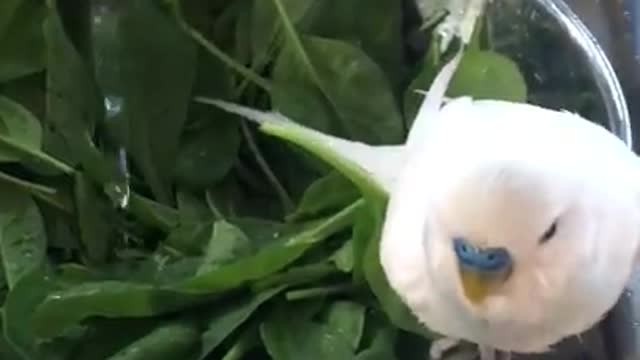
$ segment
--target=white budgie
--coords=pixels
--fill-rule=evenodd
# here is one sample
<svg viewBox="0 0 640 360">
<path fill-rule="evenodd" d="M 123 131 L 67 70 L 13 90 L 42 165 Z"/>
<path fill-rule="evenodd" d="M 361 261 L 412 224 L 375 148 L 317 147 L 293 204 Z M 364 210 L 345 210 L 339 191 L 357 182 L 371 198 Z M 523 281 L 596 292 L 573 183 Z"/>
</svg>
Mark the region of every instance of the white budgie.
<svg viewBox="0 0 640 360">
<path fill-rule="evenodd" d="M 543 352 L 564 338 L 581 333 L 597 323 L 612 308 L 623 291 L 636 259 L 640 242 L 640 163 L 634 153 L 621 141 L 605 129 L 574 114 L 521 103 L 456 98 L 441 107 L 446 87 L 460 59 L 460 51 L 436 78 L 419 111 L 406 143 L 401 146 L 371 146 L 333 137 L 295 124 L 277 113 L 265 113 L 217 100 L 216 105 L 262 123 L 263 130 L 275 135 L 284 128 L 301 133 L 299 145 L 311 150 L 315 147 L 329 148 L 343 156 L 348 166 L 356 167 L 373 178 L 390 196 L 381 238 L 380 259 L 389 283 L 420 321 L 431 330 L 451 338 L 477 343 L 481 348 L 524 353 Z M 483 359 L 492 359 L 492 352 L 482 352 Z"/>
</svg>

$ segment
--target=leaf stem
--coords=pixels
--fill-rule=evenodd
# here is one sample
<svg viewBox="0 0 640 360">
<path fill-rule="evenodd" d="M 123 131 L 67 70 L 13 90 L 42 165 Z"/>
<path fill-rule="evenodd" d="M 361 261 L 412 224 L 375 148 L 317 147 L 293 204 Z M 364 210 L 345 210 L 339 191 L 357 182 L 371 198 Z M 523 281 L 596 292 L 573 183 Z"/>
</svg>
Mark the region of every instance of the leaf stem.
<svg viewBox="0 0 640 360">
<path fill-rule="evenodd" d="M 205 190 L 205 198 L 207 205 L 217 220 L 225 220 L 225 218 L 221 211 L 216 207 L 216 206 L 209 190 Z"/>
<path fill-rule="evenodd" d="M 272 87 L 269 81 L 260 76 L 249 68 L 245 67 L 223 51 L 213 43 L 209 41 L 199 32 L 188 24 L 181 14 L 179 2 L 172 2 L 173 13 L 182 29 L 194 40 L 208 51 L 212 55 L 217 58 L 223 63 L 257 85 L 265 91 L 270 93 Z"/>
<path fill-rule="evenodd" d="M 44 163 L 68 175 L 72 174 L 74 171 L 74 169 L 66 164 L 40 151 L 31 149 L 11 139 L 4 136 L 0 135 L 0 144 L 10 148 L 15 151 L 27 156 L 39 162 Z"/>
<path fill-rule="evenodd" d="M 307 242 L 312 243 L 322 240 L 342 230 L 352 224 L 356 213 L 359 209 L 365 205 L 364 197 L 359 199 L 324 221 L 320 225 L 293 237 L 288 240 L 288 244 L 307 243 Z"/>
<path fill-rule="evenodd" d="M 323 88 L 321 83 L 320 78 L 303 46 L 302 42 L 296 31 L 292 22 L 288 15 L 284 6 L 283 5 L 281 0 L 273 0 L 284 27 L 291 41 L 294 48 L 298 53 L 300 59 L 303 63 L 312 79 L 321 90 Z"/>
<path fill-rule="evenodd" d="M 68 205 L 56 198 L 58 194 L 57 190 L 49 187 L 24 180 L 2 172 L 0 172 L 0 180 L 24 190 L 33 196 L 67 213 L 71 213 L 72 209 Z"/>
<path fill-rule="evenodd" d="M 262 155 L 246 123 L 246 120 L 242 119 L 241 118 L 240 123 L 243 134 L 247 141 L 249 148 L 254 155 L 256 160 L 279 197 L 286 212 L 289 212 L 293 210 L 295 206 L 291 198 L 288 194 L 283 186 L 277 178 Z"/>
<path fill-rule="evenodd" d="M 293 268 L 283 273 L 276 274 L 259 280 L 252 285 L 252 289 L 257 292 L 263 291 L 267 289 L 279 286 L 293 286 L 306 283 L 312 283 L 330 275 L 339 273 L 339 271 L 333 266 L 326 263 L 320 263 Z"/>
<path fill-rule="evenodd" d="M 286 299 L 290 301 L 302 300 L 314 297 L 320 297 L 333 295 L 348 292 L 354 289 L 353 284 L 348 283 L 330 286 L 318 287 L 314 287 L 305 289 L 295 290 L 290 291 L 285 294 Z"/>
</svg>

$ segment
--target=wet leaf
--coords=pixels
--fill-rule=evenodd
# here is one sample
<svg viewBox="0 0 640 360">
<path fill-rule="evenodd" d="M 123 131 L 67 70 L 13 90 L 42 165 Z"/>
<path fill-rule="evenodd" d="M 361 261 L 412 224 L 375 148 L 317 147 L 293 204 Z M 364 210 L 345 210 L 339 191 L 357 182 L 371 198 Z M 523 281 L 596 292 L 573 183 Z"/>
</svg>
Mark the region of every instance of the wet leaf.
<svg viewBox="0 0 640 360">
<path fill-rule="evenodd" d="M 374 335 L 371 345 L 360 352 L 355 359 L 360 360 L 396 360 L 397 358 L 394 352 L 394 346 L 396 338 L 396 335 L 394 330 L 387 328 L 379 328 Z"/>
<path fill-rule="evenodd" d="M 118 1 L 96 0 L 93 6 L 94 20 L 92 24 L 93 52 L 96 79 L 105 99 L 105 126 L 113 139 L 127 148 L 151 189 L 156 199 L 165 204 L 173 204 L 173 198 L 170 192 L 171 181 L 162 175 L 172 172 L 175 165 L 179 142 L 179 137 L 185 123 L 195 74 L 196 62 L 196 46 L 182 31 L 169 15 L 163 12 L 153 0 Z"/>
<path fill-rule="evenodd" d="M 216 349 L 229 335 L 250 318 L 251 315 L 264 303 L 280 292 L 284 288 L 278 287 L 230 302 L 221 307 L 216 309 L 206 316 L 206 329 L 202 335 L 202 347 L 198 359 L 205 359 L 207 355 Z"/>
<path fill-rule="evenodd" d="M 327 359 L 352 359 L 354 355 L 350 343 L 350 339 L 345 338 L 331 327 L 326 324 L 314 322 L 304 317 L 291 315 L 295 313 L 294 307 L 288 312 L 284 307 L 280 307 L 263 323 L 260 329 L 262 338 L 269 355 L 275 360 L 289 360 L 310 358 Z M 295 336 L 303 333 L 305 336 Z"/>
<path fill-rule="evenodd" d="M 39 210 L 36 204 L 26 193 L 17 191 L 12 188 L 0 187 L 3 203 L 0 209 L 0 249 L 2 253 L 3 268 L 9 288 L 13 288 L 20 279 L 42 265 L 45 258 L 46 244 L 46 236 L 42 218 Z"/>
<path fill-rule="evenodd" d="M 0 96 L 0 134 L 9 138 L 23 146 L 37 151 L 40 150 L 42 143 L 42 129 L 40 123 L 28 109 L 6 97 Z M 11 161 L 17 161 L 20 159 L 19 154 L 9 149 L 4 149 L 0 148 L 0 162 Z"/>
<path fill-rule="evenodd" d="M 334 302 L 330 305 L 326 315 L 327 319 L 327 323 L 329 327 L 346 339 L 350 340 L 352 348 L 354 351 L 359 347 L 364 328 L 365 314 L 365 308 L 363 305 L 350 301 L 339 301 Z"/>
<path fill-rule="evenodd" d="M 51 338 L 57 336 L 86 318 L 97 316 L 110 318 L 127 317 L 145 317 L 158 315 L 179 310 L 203 301 L 202 296 L 181 293 L 169 288 L 140 283 L 130 283 L 119 281 L 101 281 L 99 282 L 87 282 L 59 291 L 47 295 L 43 302 L 38 305 L 33 316 L 33 331 L 41 338 Z"/>
<path fill-rule="evenodd" d="M 40 267 L 20 278 L 6 298 L 3 310 L 4 318 L 4 326 L 3 330 L 6 338 L 16 351 L 26 360 L 30 360 L 37 351 L 36 342 L 37 342 L 33 327 L 24 325 L 31 324 L 34 311 L 37 306 L 47 295 L 50 292 L 57 288 L 50 276 L 42 267 Z"/>
<path fill-rule="evenodd" d="M 90 66 L 81 55 L 66 32 L 58 10 L 58 1 L 50 0 L 49 11 L 44 26 L 47 54 L 47 102 L 46 119 L 47 129 L 44 141 L 44 149 L 60 158 L 66 163 L 72 165 L 81 164 L 91 178 L 97 181 L 106 182 L 110 181 L 113 176 L 112 171 L 92 141 L 95 127 L 102 115 L 102 101 L 90 70 Z"/>
</svg>

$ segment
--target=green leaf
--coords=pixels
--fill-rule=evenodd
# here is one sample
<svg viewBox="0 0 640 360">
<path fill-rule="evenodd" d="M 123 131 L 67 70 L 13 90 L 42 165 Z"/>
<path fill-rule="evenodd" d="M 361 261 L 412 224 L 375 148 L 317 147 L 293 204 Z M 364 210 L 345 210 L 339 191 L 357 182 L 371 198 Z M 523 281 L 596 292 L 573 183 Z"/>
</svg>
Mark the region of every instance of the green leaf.
<svg viewBox="0 0 640 360">
<path fill-rule="evenodd" d="M 323 214 L 329 211 L 334 211 L 355 201 L 360 195 L 357 189 L 352 182 L 339 173 L 332 171 L 327 175 L 319 179 L 315 182 L 306 190 L 295 211 L 287 217 L 287 221 L 296 221 L 302 218 L 315 217 Z"/>
<path fill-rule="evenodd" d="M 304 35 L 301 39 L 312 65 L 319 77 L 319 85 L 309 74 L 310 70 L 301 63 L 298 53 L 290 46 L 286 46 L 277 59 L 273 76 L 275 89 L 283 89 L 273 93 L 273 107 L 287 116 L 315 129 L 328 133 L 372 144 L 400 143 L 403 138 L 403 130 L 402 119 L 396 105 L 390 85 L 380 67 L 375 63 L 361 50 L 345 42 Z M 295 102 L 306 96 L 312 97 L 303 104 L 314 103 L 313 109 L 323 109 L 314 117 L 314 112 L 300 106 Z M 305 91 L 296 96 L 298 91 Z"/>
<path fill-rule="evenodd" d="M 252 58 L 254 62 L 254 66 L 260 65 L 268 60 L 272 49 L 281 43 L 282 39 L 282 24 L 276 7 L 273 0 L 266 1 L 254 1 L 251 15 L 251 38 Z M 301 21 L 310 11 L 313 7 L 315 0 L 280 0 L 293 24 L 298 25 Z"/>
<path fill-rule="evenodd" d="M 239 124 L 222 111 L 194 102 L 190 102 L 188 116 L 189 122 L 188 126 L 181 135 L 176 167 L 174 172 L 177 183 L 188 187 L 203 188 L 219 182 L 230 170 L 236 160 L 241 141 Z M 204 50 L 200 48 L 197 59 L 197 70 L 193 93 L 199 96 L 212 96 L 220 98 L 229 98 L 232 91 L 232 75 L 219 60 L 210 56 Z"/>
<path fill-rule="evenodd" d="M 187 280 L 181 285 L 181 289 L 194 292 L 203 293 L 217 293 L 237 287 L 250 281 L 254 281 L 265 277 L 282 269 L 303 255 L 305 251 L 312 245 L 308 243 L 298 243 L 291 245 L 276 244 L 265 247 L 252 256 L 246 257 L 225 266 L 206 272 Z"/>
<path fill-rule="evenodd" d="M 108 358 L 110 360 L 131 360 L 144 359 L 171 360 L 184 358 L 190 355 L 198 345 L 199 339 L 199 332 L 195 324 L 183 321 L 172 322 L 159 326 L 155 329 L 145 336 L 126 347 L 116 354 Z"/>
<path fill-rule="evenodd" d="M 365 314 L 365 308 L 363 305 L 350 301 L 341 300 L 334 302 L 330 305 L 326 315 L 328 326 L 334 330 L 338 334 L 344 338 L 349 340 L 354 351 L 359 347 L 364 328 Z"/>
<path fill-rule="evenodd" d="M 318 359 L 353 359 L 354 355 L 350 341 L 332 328 L 326 324 L 316 323 L 305 317 L 297 315 L 294 307 L 289 308 L 290 305 L 278 307 L 262 325 L 260 329 L 262 338 L 265 346 L 272 359 L 277 360 Z"/>
<path fill-rule="evenodd" d="M 73 170 L 67 165 L 41 151 L 42 139 L 42 129 L 39 122 L 32 113 L 21 105 L 5 97 L 0 97 L 0 162 L 10 162 L 19 161 L 34 171 L 42 173 L 45 175 L 57 174 L 61 172 L 68 173 Z"/>
<path fill-rule="evenodd" d="M 96 263 L 103 263 L 109 255 L 111 238 L 113 233 L 113 229 L 108 221 L 109 218 L 107 213 L 109 206 L 104 199 L 100 197 L 100 193 L 94 184 L 89 181 L 83 174 L 77 173 L 75 180 L 75 197 L 78 220 L 78 225 L 80 229 L 80 237 L 86 251 L 89 261 Z"/>
<path fill-rule="evenodd" d="M 211 237 L 213 225 L 211 222 L 188 222 L 184 223 L 181 223 L 170 231 L 168 235 L 164 240 L 165 244 L 185 254 L 192 255 L 200 255 L 203 253 L 203 249 Z"/>
<path fill-rule="evenodd" d="M 402 71 L 403 52 L 402 15 L 402 2 L 395 0 L 377 0 L 374 5 L 368 0 L 352 0 L 348 1 L 336 0 L 319 1 L 313 14 L 313 23 L 308 31 L 317 36 L 345 41 L 360 48 L 385 71 L 387 77 L 395 85 L 404 75 Z M 360 16 L 365 12 L 367 16 Z"/>
<path fill-rule="evenodd" d="M 164 321 L 160 318 L 124 319 L 120 318 L 118 319 L 95 319 L 87 322 L 86 331 L 83 336 L 76 340 L 73 347 L 73 356 L 69 356 L 65 359 L 105 359 L 115 354 L 119 351 L 150 333 L 156 327 L 163 325 Z M 66 337 L 58 339 L 58 341 L 66 339 Z"/>
<path fill-rule="evenodd" d="M 464 96 L 471 96 L 477 99 L 493 99 L 520 102 L 524 102 L 527 97 L 527 90 L 525 81 L 516 64 L 508 58 L 495 52 L 489 51 L 469 50 L 465 52 L 457 71 L 451 82 L 447 91 L 447 96 L 453 97 Z"/>
<path fill-rule="evenodd" d="M 15 102 L 8 98 L 0 95 L 0 133 L 5 136 L 24 146 L 36 150 L 40 150 L 42 143 L 42 130 L 39 122 L 30 111 L 25 108 L 20 104 Z M 15 161 L 19 161 L 19 156 L 13 151 L 5 152 L 5 149 L 0 149 L 0 162 Z"/>
<path fill-rule="evenodd" d="M 346 273 L 350 273 L 354 267 L 354 241 L 351 239 L 342 244 L 344 245 L 334 252 L 330 259 L 333 261 L 338 269 Z"/>
<path fill-rule="evenodd" d="M 222 358 L 222 360 L 238 360 L 243 359 L 246 354 L 253 349 L 262 346 L 262 342 L 260 338 L 258 327 L 254 322 L 248 326 L 248 328 L 242 331 L 237 340 L 225 354 Z"/>
<path fill-rule="evenodd" d="M 182 139 L 175 168 L 176 183 L 194 188 L 204 188 L 219 182 L 231 169 L 235 163 L 240 145 L 240 136 L 236 122 L 223 117 L 216 118 L 205 127 L 186 131 Z"/>
<path fill-rule="evenodd" d="M 237 227 L 224 220 L 219 220 L 213 224 L 210 239 L 204 253 L 204 257 L 202 265 L 198 270 L 198 274 L 206 273 L 224 264 L 228 263 L 245 256 L 251 252 L 251 244 L 249 238 Z"/>
<path fill-rule="evenodd" d="M 0 247 L 5 275 L 9 288 L 13 288 L 20 279 L 41 266 L 45 258 L 46 242 L 46 236 L 43 221 L 39 209 L 33 200 L 26 194 L 7 187 L 0 187 L 0 192 L 3 203 L 0 208 Z"/>
<path fill-rule="evenodd" d="M 196 46 L 182 31 L 172 18 L 163 12 L 153 0 L 134 0 L 125 2 L 115 1 L 98 2 L 93 6 L 94 17 L 98 16 L 101 20 L 92 22 L 93 57 L 100 60 L 94 64 L 96 78 L 105 100 L 105 125 L 111 138 L 126 147 L 152 190 L 155 198 L 164 204 L 172 204 L 171 179 L 164 176 L 173 172 L 178 151 L 180 134 L 187 117 L 188 105 L 194 80 L 196 64 Z"/>
<path fill-rule="evenodd" d="M 526 82 L 516 64 L 508 58 L 495 52 L 475 49 L 466 49 L 458 67 L 450 83 L 446 93 L 447 97 L 471 96 L 475 99 L 492 99 L 519 102 L 526 102 L 527 94 Z M 405 113 L 408 124 L 412 123 L 418 108 L 425 95 L 416 91 L 427 91 L 440 68 L 440 64 L 432 53 L 438 50 L 431 49 L 424 59 L 422 65 L 422 69 L 409 86 L 404 95 Z"/>
<path fill-rule="evenodd" d="M 356 360 L 396 360 L 397 358 L 394 352 L 394 348 L 396 336 L 396 331 L 389 328 L 378 328 L 375 333 L 371 345 L 362 351 L 357 355 Z"/>
<path fill-rule="evenodd" d="M 75 286 L 49 294 L 36 309 L 33 315 L 33 330 L 39 338 L 50 338 L 60 335 L 67 329 L 89 317 L 99 316 L 108 318 L 127 317 L 144 317 L 153 316 L 179 310 L 203 301 L 203 296 L 181 293 L 170 288 L 138 283 L 129 283 L 118 281 L 85 282 Z"/>
<path fill-rule="evenodd" d="M 44 146 L 45 150 L 63 159 L 66 163 L 74 165 L 80 162 L 92 178 L 107 181 L 110 176 L 110 172 L 101 156 L 93 146 L 91 139 L 96 124 L 101 115 L 102 103 L 88 65 L 67 35 L 60 16 L 57 11 L 57 1 L 52 0 L 44 27 L 47 52 L 47 101 L 46 122 L 52 129 L 47 134 Z"/>
<path fill-rule="evenodd" d="M 199 196 L 193 193 L 179 189 L 176 192 L 176 197 L 178 210 L 181 224 L 182 223 L 209 221 L 213 218 L 212 210 L 208 206 L 206 198 L 208 196 Z"/>
<path fill-rule="evenodd" d="M 4 319 L 4 332 L 5 336 L 16 352 L 20 353 L 24 360 L 31 360 L 36 351 L 36 338 L 32 327 L 27 324 L 31 323 L 34 310 L 37 306 L 56 286 L 49 276 L 41 267 L 20 278 L 20 279 L 11 290 L 7 296 L 3 309 Z"/>
<path fill-rule="evenodd" d="M 141 223 L 156 227 L 164 231 L 168 231 L 179 225 L 179 213 L 173 208 L 164 205 L 141 196 L 135 193 L 131 193 L 131 197 L 129 202 L 128 211 L 136 216 Z"/>
<path fill-rule="evenodd" d="M 21 358 L 19 354 L 13 350 L 12 346 L 7 339 L 3 330 L 1 335 L 0 333 L 0 358 L 5 359 L 12 360 Z M 4 329 L 4 312 L 0 310 L 0 329 Z"/>
<path fill-rule="evenodd" d="M 44 42 L 42 28 L 42 23 L 46 13 L 46 8 L 43 1 L 3 0 L 0 4 L 0 49 L 0 83 L 40 71 L 44 68 L 45 60 Z"/>
<path fill-rule="evenodd" d="M 231 301 L 221 307 L 214 309 L 211 314 L 206 315 L 206 329 L 202 334 L 202 347 L 199 353 L 198 359 L 205 359 L 207 355 L 216 349 L 228 336 L 249 319 L 252 314 L 264 303 L 272 298 L 281 291 L 285 287 L 277 287 L 256 294 Z"/>
<path fill-rule="evenodd" d="M 250 281 L 259 279 L 278 271 L 302 255 L 311 244 L 299 244 L 291 245 L 275 244 L 261 250 L 254 255 L 240 259 L 234 262 L 170 285 L 160 286 L 149 284 L 114 281 L 88 282 L 49 295 L 39 306 L 35 313 L 34 328 L 38 336 L 45 338 L 56 336 L 69 327 L 90 316 L 117 317 L 147 317 L 183 309 L 203 301 L 207 295 L 218 294 L 238 287 Z"/>
</svg>

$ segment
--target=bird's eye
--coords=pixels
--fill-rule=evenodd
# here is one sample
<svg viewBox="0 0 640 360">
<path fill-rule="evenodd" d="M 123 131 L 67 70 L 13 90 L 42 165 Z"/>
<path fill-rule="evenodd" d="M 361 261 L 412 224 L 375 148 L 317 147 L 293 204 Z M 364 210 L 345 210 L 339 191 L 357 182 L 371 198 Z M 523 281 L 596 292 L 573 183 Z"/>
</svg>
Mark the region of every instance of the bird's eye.
<svg viewBox="0 0 640 360">
<path fill-rule="evenodd" d="M 555 235 L 557 228 L 557 221 L 554 221 L 551 225 L 544 233 L 539 240 L 539 244 L 543 244 L 547 242 Z"/>
</svg>

